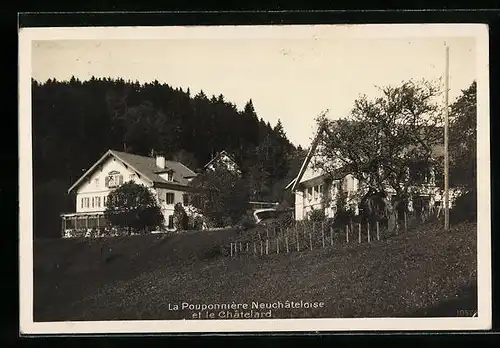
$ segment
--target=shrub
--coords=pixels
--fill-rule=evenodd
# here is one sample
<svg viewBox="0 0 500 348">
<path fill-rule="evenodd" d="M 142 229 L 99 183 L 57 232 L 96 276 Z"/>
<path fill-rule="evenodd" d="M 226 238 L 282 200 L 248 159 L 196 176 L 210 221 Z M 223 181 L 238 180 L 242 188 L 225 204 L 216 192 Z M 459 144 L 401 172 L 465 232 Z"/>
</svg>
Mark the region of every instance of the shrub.
<svg viewBox="0 0 500 348">
<path fill-rule="evenodd" d="M 319 222 L 325 220 L 325 214 L 323 209 L 313 209 L 309 214 L 308 219 L 311 221 Z"/>
<path fill-rule="evenodd" d="M 179 231 L 182 230 L 187 230 L 188 228 L 188 217 L 181 203 L 177 203 L 174 207 L 173 222 L 175 230 Z"/>
<path fill-rule="evenodd" d="M 193 191 L 190 193 L 192 205 L 196 208 L 207 218 L 214 227 L 222 227 L 231 226 L 240 219 L 247 209 L 249 199 L 247 186 L 246 182 L 239 174 L 227 169 L 225 166 L 216 164 L 214 170 L 208 170 L 194 178 L 191 184 Z"/>
<path fill-rule="evenodd" d="M 238 224 L 238 227 L 245 231 L 256 227 L 256 222 L 251 212 L 249 212 L 241 218 Z"/>
<path fill-rule="evenodd" d="M 134 230 L 144 230 L 149 227 L 158 226 L 162 224 L 164 218 L 157 201 L 150 190 L 146 187 L 130 181 L 111 191 L 108 197 L 108 204 L 105 211 L 105 219 L 111 223 L 115 227 L 122 228 L 126 228 L 129 235 Z"/>
<path fill-rule="evenodd" d="M 203 217 L 198 215 L 195 216 L 191 215 L 190 217 L 188 214 L 188 228 L 194 230 L 202 230 L 204 221 Z"/>
<path fill-rule="evenodd" d="M 233 225 L 233 221 L 232 217 L 228 216 L 225 216 L 222 218 L 223 224 L 221 227 L 229 227 Z"/>
<path fill-rule="evenodd" d="M 280 228 L 287 228 L 292 226 L 294 222 L 293 213 L 290 211 L 279 215 L 278 220 L 277 222 Z"/>
<path fill-rule="evenodd" d="M 468 222 L 477 221 L 477 195 L 475 191 L 471 191 L 461 195 L 456 199 L 454 207 L 450 211 L 450 223 Z"/>
</svg>

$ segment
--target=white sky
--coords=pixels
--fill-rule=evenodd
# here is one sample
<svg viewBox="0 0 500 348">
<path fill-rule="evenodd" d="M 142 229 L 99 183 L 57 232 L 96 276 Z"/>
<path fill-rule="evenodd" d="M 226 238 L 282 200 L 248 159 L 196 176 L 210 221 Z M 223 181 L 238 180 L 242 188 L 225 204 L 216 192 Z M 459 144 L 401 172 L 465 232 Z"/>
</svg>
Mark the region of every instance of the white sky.
<svg viewBox="0 0 500 348">
<path fill-rule="evenodd" d="M 281 119 L 288 137 L 293 143 L 308 147 L 315 128 L 314 119 L 322 110 L 329 109 L 330 118 L 346 116 L 359 94 L 375 95 L 375 85 L 396 84 L 411 78 L 435 79 L 443 76 L 445 69 L 445 42 L 450 48 L 450 103 L 476 78 L 476 37 L 465 35 L 463 29 L 460 35 L 428 35 L 428 30 L 420 30 L 415 34 L 398 37 L 399 28 L 384 26 L 392 35 L 377 35 L 374 29 L 367 28 L 362 35 L 344 35 L 354 27 L 342 26 L 343 34 L 336 35 L 334 30 L 328 35 L 309 32 L 303 35 L 285 35 L 283 31 L 266 36 L 250 35 L 239 35 L 238 28 L 225 29 L 231 35 L 208 35 L 210 28 L 183 29 L 186 34 L 204 30 L 204 35 L 134 38 L 129 35 L 111 39 L 95 37 L 90 40 L 63 39 L 32 41 L 32 77 L 42 82 L 50 78 L 67 81 L 73 75 L 84 81 L 92 77 L 110 77 L 150 82 L 156 79 L 173 87 L 190 88 L 192 96 L 202 89 L 209 96 L 222 94 L 241 109 L 251 97 L 258 116 L 274 125 Z"/>
</svg>

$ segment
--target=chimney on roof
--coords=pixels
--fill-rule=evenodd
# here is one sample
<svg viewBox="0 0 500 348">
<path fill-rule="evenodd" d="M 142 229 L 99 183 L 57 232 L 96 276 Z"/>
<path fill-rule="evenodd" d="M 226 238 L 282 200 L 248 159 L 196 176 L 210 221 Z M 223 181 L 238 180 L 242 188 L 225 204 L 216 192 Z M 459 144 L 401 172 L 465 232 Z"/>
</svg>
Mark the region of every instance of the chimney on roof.
<svg viewBox="0 0 500 348">
<path fill-rule="evenodd" d="M 164 154 L 158 153 L 156 155 L 156 166 L 160 168 L 161 169 L 165 169 L 165 165 L 166 163 Z"/>
</svg>

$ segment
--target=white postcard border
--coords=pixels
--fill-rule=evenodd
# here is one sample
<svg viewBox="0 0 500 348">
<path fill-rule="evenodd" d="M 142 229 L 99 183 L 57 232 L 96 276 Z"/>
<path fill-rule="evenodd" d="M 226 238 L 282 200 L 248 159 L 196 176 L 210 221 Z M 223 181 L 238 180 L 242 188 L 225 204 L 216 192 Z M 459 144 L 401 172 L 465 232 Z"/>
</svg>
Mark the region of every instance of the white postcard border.
<svg viewBox="0 0 500 348">
<path fill-rule="evenodd" d="M 180 27 L 156 27 L 30 28 L 19 29 L 19 223 L 20 283 L 20 329 L 22 334 L 171 333 L 206 332 L 264 332 L 325 331 L 425 331 L 486 330 L 491 328 L 491 248 L 489 106 L 488 26 L 482 24 L 386 24 L 382 25 L 343 25 L 339 26 L 321 25 Z M 324 37 L 330 35 L 353 38 L 360 37 L 425 37 L 458 36 L 476 37 L 477 46 L 477 112 L 478 142 L 477 151 L 478 169 L 477 173 L 478 189 L 478 237 L 477 241 L 478 281 L 478 317 L 469 318 L 369 318 L 353 319 L 349 318 L 331 319 L 185 320 L 53 322 L 33 322 L 33 206 L 31 108 L 31 45 L 33 40 L 129 39 L 164 39 L 168 38 L 197 39 L 203 38 L 220 39 L 275 39 Z"/>
</svg>

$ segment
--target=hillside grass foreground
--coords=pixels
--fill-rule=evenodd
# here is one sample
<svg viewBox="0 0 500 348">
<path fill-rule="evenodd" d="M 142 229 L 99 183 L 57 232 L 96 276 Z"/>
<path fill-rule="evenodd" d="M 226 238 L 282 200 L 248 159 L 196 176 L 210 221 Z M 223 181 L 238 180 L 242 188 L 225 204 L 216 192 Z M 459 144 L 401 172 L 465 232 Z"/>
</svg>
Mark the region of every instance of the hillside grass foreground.
<svg viewBox="0 0 500 348">
<path fill-rule="evenodd" d="M 172 236 L 160 235 L 137 236 L 94 239 L 36 240 L 34 246 L 34 321 L 184 319 L 191 319 L 198 309 L 182 309 L 182 302 L 194 305 L 248 304 L 248 313 L 253 302 L 273 303 L 289 301 L 298 302 L 324 302 L 322 308 L 283 308 L 271 310 L 272 318 L 457 316 L 458 310 L 475 311 L 477 307 L 477 282 L 476 223 L 455 225 L 447 233 L 438 225 L 426 225 L 390 239 L 371 243 L 340 245 L 323 249 L 259 257 L 251 256 L 228 257 L 220 253 L 220 245 L 227 245 L 242 232 L 235 230 L 188 232 Z M 219 310 L 215 310 L 216 319 L 220 319 Z"/>
</svg>

